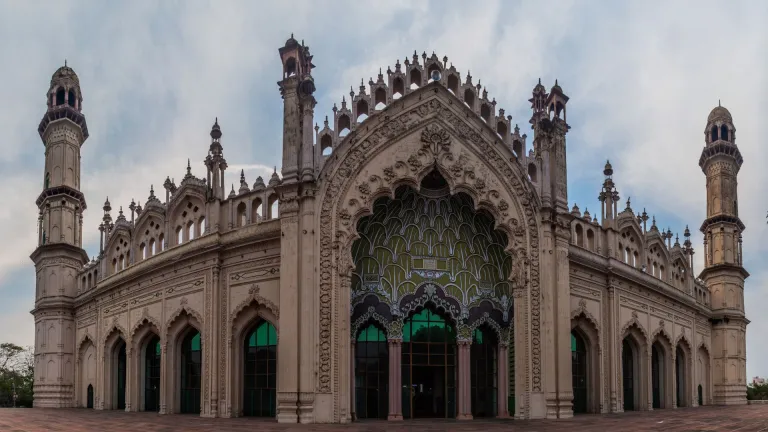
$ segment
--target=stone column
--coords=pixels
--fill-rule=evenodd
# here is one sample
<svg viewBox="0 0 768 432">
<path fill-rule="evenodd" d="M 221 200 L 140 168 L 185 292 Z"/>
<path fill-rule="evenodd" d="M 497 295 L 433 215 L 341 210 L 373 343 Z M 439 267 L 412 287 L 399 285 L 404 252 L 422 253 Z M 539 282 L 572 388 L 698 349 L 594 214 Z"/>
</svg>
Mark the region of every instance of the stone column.
<svg viewBox="0 0 768 432">
<path fill-rule="evenodd" d="M 672 383 L 671 388 L 672 395 L 671 396 L 671 408 L 676 410 L 677 406 L 677 376 L 676 353 L 675 348 L 673 345 L 671 356 L 671 373 L 665 373 L 666 376 L 671 376 Z M 669 388 L 669 385 L 664 387 Z"/>
<path fill-rule="evenodd" d="M 160 364 L 161 368 L 160 375 L 160 386 L 159 397 L 160 409 L 159 414 L 167 414 L 167 402 L 168 398 L 166 392 L 167 394 L 167 383 L 168 379 L 167 372 L 168 374 L 167 342 L 162 340 L 161 345 L 161 357 Z"/>
<path fill-rule="evenodd" d="M 134 368 L 132 341 L 130 340 L 126 342 L 128 346 L 126 352 L 126 384 L 124 389 L 125 393 L 124 400 L 125 398 L 125 411 L 128 412 L 132 411 L 132 405 L 133 387 L 134 387 L 133 383 L 136 378 L 133 368 Z"/>
<path fill-rule="evenodd" d="M 356 411 L 356 391 L 355 368 L 355 364 L 356 342 L 353 336 L 350 341 L 350 402 L 350 410 L 352 422 L 357 420 Z"/>
<path fill-rule="evenodd" d="M 299 255 L 295 272 L 299 273 L 298 311 L 300 316 L 298 321 L 299 331 L 298 339 L 299 385 L 299 401 L 298 414 L 300 423 L 315 423 L 314 409 L 316 382 L 315 375 L 316 369 L 317 347 L 316 343 L 317 333 L 316 306 L 318 298 L 316 288 L 317 278 L 315 252 L 316 241 L 315 232 L 315 206 L 314 191 L 310 186 L 305 184 L 303 196 L 299 202 L 300 214 L 298 231 L 297 229 Z M 354 345 L 351 350 L 354 356 Z M 354 406 L 354 398 L 350 405 Z"/>
<path fill-rule="evenodd" d="M 652 412 L 653 408 L 653 392 L 652 369 L 652 348 L 651 343 L 648 339 L 646 342 L 646 351 L 645 356 L 646 358 L 645 369 L 641 365 L 640 370 L 643 371 L 644 369 L 646 375 L 645 385 L 646 385 L 647 410 Z"/>
<path fill-rule="evenodd" d="M 612 325 L 616 320 L 616 302 L 615 289 L 613 285 L 613 280 L 609 279 L 609 284 L 607 292 L 607 309 L 607 318 L 606 322 L 610 324 L 605 327 L 608 332 L 604 340 L 607 342 L 607 357 L 605 361 L 601 360 L 607 365 L 608 379 L 610 384 L 609 393 L 609 413 L 623 412 L 623 406 L 619 402 L 619 394 L 623 388 L 622 377 L 623 372 L 621 364 L 622 360 L 622 344 L 621 335 L 616 333 L 621 330 Z"/>
<path fill-rule="evenodd" d="M 299 307 L 300 273 L 299 258 L 301 254 L 299 239 L 298 192 L 295 184 L 280 189 L 280 222 L 282 231 L 279 291 L 280 335 L 289 335 L 280 339 L 277 348 L 278 367 L 277 376 L 277 423 L 297 423 L 299 419 L 298 415 L 300 370 L 299 365 L 300 334 L 299 321 L 303 318 Z"/>
<path fill-rule="evenodd" d="M 555 227 L 556 284 L 555 289 L 556 293 L 554 311 L 556 320 L 554 324 L 555 330 L 555 343 L 558 403 L 557 412 L 558 419 L 573 417 L 572 404 L 573 396 L 572 365 L 570 348 L 571 344 L 570 281 L 568 251 L 570 239 L 570 224 L 572 217 L 568 215 L 558 215 Z"/>
<path fill-rule="evenodd" d="M 497 418 L 509 418 L 510 416 L 508 409 L 509 378 L 508 359 L 508 346 L 506 342 L 500 342 L 498 346 L 497 362 L 498 366 L 497 373 Z"/>
<path fill-rule="evenodd" d="M 219 376 L 222 366 L 219 357 L 219 345 L 225 342 L 219 338 L 219 328 L 222 318 L 219 313 L 219 301 L 221 289 L 220 286 L 220 267 L 218 261 L 212 269 L 212 300 L 211 311 L 212 322 L 209 327 L 210 333 L 208 340 L 211 348 L 211 390 L 210 417 L 219 417 Z"/>
<path fill-rule="evenodd" d="M 470 368 L 470 354 L 471 340 L 457 340 L 458 350 L 458 354 L 457 365 L 458 369 L 457 392 L 457 420 L 472 420 L 471 405 L 471 391 Z"/>
<path fill-rule="evenodd" d="M 402 339 L 388 339 L 389 366 L 389 408 L 388 421 L 398 421 L 403 420 L 402 411 L 402 384 L 401 379 Z"/>
</svg>

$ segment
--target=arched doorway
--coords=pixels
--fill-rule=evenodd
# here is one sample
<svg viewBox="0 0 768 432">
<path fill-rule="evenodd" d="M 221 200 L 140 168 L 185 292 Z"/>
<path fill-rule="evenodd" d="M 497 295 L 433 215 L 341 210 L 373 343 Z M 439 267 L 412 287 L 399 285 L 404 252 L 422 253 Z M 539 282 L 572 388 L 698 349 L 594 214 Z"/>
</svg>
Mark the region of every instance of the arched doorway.
<svg viewBox="0 0 768 432">
<path fill-rule="evenodd" d="M 637 371 L 637 346 L 629 337 L 625 337 L 622 342 L 622 373 L 623 395 L 623 411 L 634 411 L 636 407 L 635 395 L 638 391 L 635 380 L 635 375 Z"/>
<path fill-rule="evenodd" d="M 652 346 L 651 370 L 652 376 L 652 405 L 654 409 L 661 409 L 664 405 L 664 385 L 665 375 L 664 377 L 665 363 L 663 349 L 657 341 Z"/>
<path fill-rule="evenodd" d="M 704 405 L 703 398 L 703 389 L 701 384 L 700 383 L 697 387 L 697 391 L 698 405 L 700 406 Z"/>
<path fill-rule="evenodd" d="M 455 328 L 439 314 L 429 308 L 424 308 L 411 316 L 404 322 L 403 331 L 402 360 L 402 383 L 403 387 L 402 410 L 404 418 L 451 418 L 456 416 L 456 366 L 457 356 L 456 333 Z"/>
<path fill-rule="evenodd" d="M 573 410 L 574 414 L 588 413 L 588 372 L 587 347 L 583 337 L 576 331 L 571 330 L 571 348 L 573 399 Z"/>
<path fill-rule="evenodd" d="M 181 345 L 180 366 L 180 413 L 192 413 L 199 414 L 201 406 L 200 402 L 202 361 L 201 339 L 200 332 L 193 328 L 186 333 Z"/>
<path fill-rule="evenodd" d="M 386 419 L 388 412 L 388 404 L 389 388 L 388 384 L 389 358 L 386 334 L 381 328 L 372 323 L 360 330 L 356 339 L 355 346 L 355 401 L 356 415 L 358 419 Z"/>
<path fill-rule="evenodd" d="M 89 384 L 87 388 L 87 408 L 92 409 L 94 408 L 94 400 L 93 385 Z"/>
<path fill-rule="evenodd" d="M 159 337 L 154 335 L 150 340 L 145 347 L 144 358 L 144 411 L 159 411 L 160 407 L 159 395 L 160 389 L 161 353 L 161 347 Z"/>
<path fill-rule="evenodd" d="M 115 349 L 115 359 L 114 357 L 115 365 L 115 374 L 113 378 L 114 387 L 115 391 L 114 395 L 116 403 L 116 409 L 121 410 L 125 410 L 126 404 L 126 354 L 126 343 L 121 338 Z"/>
<path fill-rule="evenodd" d="M 474 330 L 472 344 L 470 350 L 471 407 L 473 417 L 495 417 L 497 413 L 498 381 L 498 339 L 496 333 L 485 325 Z"/>
<path fill-rule="evenodd" d="M 243 415 L 261 417 L 276 417 L 276 385 L 277 333 L 275 328 L 269 321 L 261 320 L 246 334 L 244 342 L 244 351 Z"/>
</svg>

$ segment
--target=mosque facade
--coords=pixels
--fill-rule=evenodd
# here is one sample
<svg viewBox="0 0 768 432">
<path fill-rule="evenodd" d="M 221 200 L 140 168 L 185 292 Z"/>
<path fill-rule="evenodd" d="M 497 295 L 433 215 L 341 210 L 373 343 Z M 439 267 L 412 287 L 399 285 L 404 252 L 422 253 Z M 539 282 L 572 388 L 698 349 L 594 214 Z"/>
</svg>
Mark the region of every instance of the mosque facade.
<svg viewBox="0 0 768 432">
<path fill-rule="evenodd" d="M 249 184 L 242 172 L 239 187 L 225 185 L 225 138 L 217 119 L 211 130 L 205 179 L 186 173 L 178 184 L 170 178 L 142 204 L 132 202 L 114 218 L 109 199 L 103 206 L 99 255 L 91 260 L 83 249 L 85 198 L 81 190 L 81 151 L 88 137 L 79 78 L 67 65 L 55 71 L 46 96 L 47 108 L 38 130 L 45 149 L 43 189 L 39 197 L 38 246 L 31 256 L 36 268 L 34 406 L 198 414 L 205 417 L 262 416 L 284 423 L 342 423 L 369 418 L 403 422 L 413 418 L 567 418 L 579 413 L 604 413 L 746 403 L 746 356 L 742 235 L 745 227 L 738 215 L 737 177 L 742 161 L 730 112 L 718 105 L 707 118 L 699 164 L 706 180 L 707 216 L 702 223 L 704 268 L 693 269 L 694 249 L 687 226 L 681 238 L 621 200 L 608 162 L 596 214 L 569 204 L 566 151 L 568 97 L 557 83 L 548 91 L 540 82 L 533 88 L 530 141 L 468 73 L 464 79 L 446 58 L 416 54 L 362 85 L 317 126 L 310 48 L 291 37 L 279 51 L 283 74 L 278 83 L 284 106 L 281 174 Z"/>
</svg>

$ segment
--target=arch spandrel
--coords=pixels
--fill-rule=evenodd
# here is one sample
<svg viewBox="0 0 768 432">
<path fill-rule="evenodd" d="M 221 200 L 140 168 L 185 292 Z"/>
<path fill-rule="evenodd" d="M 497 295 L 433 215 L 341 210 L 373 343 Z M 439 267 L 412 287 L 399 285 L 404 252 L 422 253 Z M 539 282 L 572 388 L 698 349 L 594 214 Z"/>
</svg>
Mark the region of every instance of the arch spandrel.
<svg viewBox="0 0 768 432">
<path fill-rule="evenodd" d="M 404 184 L 414 186 L 417 190 L 422 178 L 434 169 L 438 169 L 449 185 L 451 194 L 462 192 L 470 196 L 477 210 L 485 210 L 494 218 L 496 229 L 506 233 L 508 241 L 506 250 L 513 258 L 510 280 L 516 302 L 527 310 L 520 318 L 529 322 L 515 324 L 527 330 L 520 347 L 528 351 L 530 370 L 530 391 L 541 391 L 540 308 L 538 198 L 516 162 L 512 153 L 476 115 L 467 115 L 455 97 L 439 86 L 427 86 L 402 98 L 397 104 L 367 120 L 366 125 L 349 134 L 323 168 L 320 177 L 325 180 L 320 190 L 319 301 L 320 337 L 318 389 L 320 393 L 339 393 L 341 365 L 332 363 L 332 350 L 338 349 L 339 337 L 350 329 L 348 295 L 353 265 L 350 246 L 357 239 L 356 226 L 361 217 L 371 215 L 374 199 L 383 196 L 394 197 L 395 188 Z"/>
</svg>

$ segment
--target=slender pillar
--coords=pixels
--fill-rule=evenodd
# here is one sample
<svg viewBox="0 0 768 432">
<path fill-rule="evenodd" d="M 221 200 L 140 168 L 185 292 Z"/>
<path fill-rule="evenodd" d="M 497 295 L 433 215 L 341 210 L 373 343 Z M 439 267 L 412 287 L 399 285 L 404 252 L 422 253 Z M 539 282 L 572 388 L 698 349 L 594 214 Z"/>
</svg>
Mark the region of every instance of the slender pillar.
<svg viewBox="0 0 768 432">
<path fill-rule="evenodd" d="M 646 375 L 645 383 L 646 387 L 646 393 L 647 410 L 652 412 L 653 408 L 653 389 L 652 366 L 652 346 L 650 341 L 646 341 L 646 351 L 645 355 L 646 359 L 646 363 L 644 368 L 641 365 L 640 370 L 642 371 L 644 370 Z"/>
<path fill-rule="evenodd" d="M 350 410 L 352 422 L 357 420 L 356 411 L 356 397 L 355 393 L 356 388 L 355 381 L 355 364 L 356 342 L 353 336 L 350 342 Z"/>
<path fill-rule="evenodd" d="M 220 267 L 217 263 L 212 270 L 212 299 L 211 314 L 214 318 L 210 327 L 211 335 L 209 339 L 211 346 L 211 363 L 213 366 L 211 369 L 211 390 L 210 417 L 219 417 L 219 409 L 218 405 L 219 401 L 219 376 L 221 365 L 219 363 L 219 344 L 225 342 L 219 337 L 219 324 L 222 317 L 219 316 L 219 308 L 220 286 L 219 281 Z"/>
<path fill-rule="evenodd" d="M 161 359 L 160 364 L 161 368 L 160 379 L 160 390 L 159 395 L 160 409 L 159 414 L 167 414 L 167 402 L 168 398 L 166 393 L 167 389 L 167 373 L 168 369 L 167 342 L 162 340 L 161 347 Z"/>
<path fill-rule="evenodd" d="M 127 341 L 126 357 L 125 386 L 124 390 L 125 394 L 124 396 L 125 402 L 125 411 L 128 412 L 132 411 L 132 402 L 133 386 L 134 388 L 133 382 L 136 378 L 133 368 L 134 364 L 133 356 L 132 341 Z"/>
<path fill-rule="evenodd" d="M 509 382 L 508 351 L 508 346 L 506 342 L 502 342 L 498 344 L 497 367 L 497 418 L 509 418 L 508 405 Z"/>
<path fill-rule="evenodd" d="M 389 408 L 388 421 L 399 421 L 403 420 L 402 411 L 402 390 L 401 375 L 402 339 L 388 339 L 389 366 Z"/>
<path fill-rule="evenodd" d="M 472 420 L 471 405 L 471 391 L 470 368 L 470 353 L 471 341 L 465 340 L 457 340 L 458 348 L 458 375 L 457 420 Z"/>
</svg>

